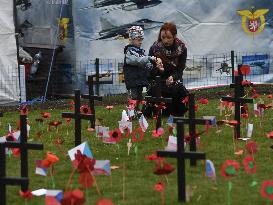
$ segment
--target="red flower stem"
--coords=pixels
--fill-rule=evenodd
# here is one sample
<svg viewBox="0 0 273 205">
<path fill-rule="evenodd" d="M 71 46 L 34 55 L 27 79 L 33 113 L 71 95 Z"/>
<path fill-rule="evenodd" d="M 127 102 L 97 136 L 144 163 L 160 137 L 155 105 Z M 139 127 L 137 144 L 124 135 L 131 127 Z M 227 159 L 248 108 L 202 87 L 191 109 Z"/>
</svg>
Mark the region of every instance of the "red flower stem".
<svg viewBox="0 0 273 205">
<path fill-rule="evenodd" d="M 66 186 L 65 190 L 68 190 L 69 188 L 69 184 L 70 186 L 71 182 L 76 170 L 74 167 L 70 175 L 67 183 Z"/>
<path fill-rule="evenodd" d="M 161 193 L 162 205 L 164 205 L 164 200 L 165 202 L 164 197 L 164 190 L 162 190 Z"/>
<path fill-rule="evenodd" d="M 94 176 L 88 166 L 87 170 L 88 169 L 89 174 L 93 177 L 95 186 L 96 186 L 96 190 L 99 196 L 101 196 L 101 193 L 96 180 L 95 176 Z"/>
</svg>

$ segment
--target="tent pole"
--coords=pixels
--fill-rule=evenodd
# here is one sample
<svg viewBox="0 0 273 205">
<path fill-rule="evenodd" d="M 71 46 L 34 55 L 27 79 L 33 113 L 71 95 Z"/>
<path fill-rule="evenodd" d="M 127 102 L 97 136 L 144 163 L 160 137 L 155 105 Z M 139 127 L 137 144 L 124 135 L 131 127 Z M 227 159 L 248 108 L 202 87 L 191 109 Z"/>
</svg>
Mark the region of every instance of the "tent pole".
<svg viewBox="0 0 273 205">
<path fill-rule="evenodd" d="M 17 56 L 17 66 L 18 70 L 19 84 L 19 98 L 21 104 L 21 85 L 20 87 L 21 83 L 20 69 L 19 60 L 19 42 L 18 38 L 19 32 L 17 19 L 17 15 L 16 0 L 13 0 L 13 15 L 15 30 L 15 38 L 16 42 Z"/>
</svg>

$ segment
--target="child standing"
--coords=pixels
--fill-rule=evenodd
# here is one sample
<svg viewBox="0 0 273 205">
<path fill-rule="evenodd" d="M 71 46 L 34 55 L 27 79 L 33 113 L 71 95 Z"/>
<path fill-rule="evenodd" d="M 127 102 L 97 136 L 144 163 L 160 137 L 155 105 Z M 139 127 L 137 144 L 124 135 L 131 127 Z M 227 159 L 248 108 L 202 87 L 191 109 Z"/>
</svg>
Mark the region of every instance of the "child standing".
<svg viewBox="0 0 273 205">
<path fill-rule="evenodd" d="M 163 66 L 161 66 L 161 62 L 160 58 L 157 58 L 153 56 L 145 56 L 145 50 L 141 48 L 142 43 L 144 38 L 144 34 L 143 29 L 139 26 L 133 26 L 128 30 L 129 36 L 129 43 L 124 49 L 124 55 L 125 53 L 124 62 L 124 69 L 123 67 L 124 72 L 125 84 L 129 94 L 129 97 L 133 100 L 142 101 L 142 95 L 143 87 L 148 86 L 148 77 L 153 68 L 153 63 L 157 64 L 158 69 L 164 71 Z"/>
</svg>

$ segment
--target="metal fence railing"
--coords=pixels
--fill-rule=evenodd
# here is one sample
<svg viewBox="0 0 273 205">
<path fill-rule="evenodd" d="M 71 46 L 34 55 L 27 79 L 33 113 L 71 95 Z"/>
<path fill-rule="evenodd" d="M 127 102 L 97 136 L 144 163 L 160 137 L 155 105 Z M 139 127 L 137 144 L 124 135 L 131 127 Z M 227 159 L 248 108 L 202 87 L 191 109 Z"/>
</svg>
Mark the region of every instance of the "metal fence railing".
<svg viewBox="0 0 273 205">
<path fill-rule="evenodd" d="M 273 60 L 270 53 L 245 53 L 234 53 L 234 59 L 231 53 L 227 53 L 214 55 L 200 56 L 188 56 L 186 66 L 183 75 L 183 81 L 187 89 L 188 88 L 194 88 L 208 86 L 227 85 L 232 83 L 233 60 L 235 70 L 238 64 L 248 64 L 250 67 L 251 75 L 247 76 L 247 79 L 255 83 L 271 83 L 273 80 Z M 87 80 L 89 75 L 94 75 L 94 93 L 101 95 L 112 95 L 126 93 L 123 71 L 123 59 L 93 59 L 86 62 L 65 63 L 61 62 L 56 62 L 51 74 L 47 98 L 63 93 L 73 93 L 73 89 L 80 89 L 83 94 L 88 92 Z M 31 99 L 42 95 L 44 91 L 42 80 L 36 82 L 32 80 L 27 80 L 27 98 Z M 37 88 L 37 92 L 32 90 Z"/>
</svg>

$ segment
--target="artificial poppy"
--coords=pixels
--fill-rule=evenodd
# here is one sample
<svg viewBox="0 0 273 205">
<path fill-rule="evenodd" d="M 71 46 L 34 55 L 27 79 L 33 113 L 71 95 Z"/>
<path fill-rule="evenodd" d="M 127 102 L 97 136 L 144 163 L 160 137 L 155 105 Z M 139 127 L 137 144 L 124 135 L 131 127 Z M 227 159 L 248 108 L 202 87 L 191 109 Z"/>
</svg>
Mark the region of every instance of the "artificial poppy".
<svg viewBox="0 0 273 205">
<path fill-rule="evenodd" d="M 228 123 L 228 124 L 232 126 L 234 126 L 240 124 L 237 120 L 230 120 L 226 122 Z"/>
<path fill-rule="evenodd" d="M 189 96 L 186 96 L 182 101 L 182 103 L 187 104 L 189 100 Z"/>
<path fill-rule="evenodd" d="M 109 199 L 101 198 L 103 199 L 99 199 L 96 203 L 96 205 L 114 205 L 114 203 Z"/>
<path fill-rule="evenodd" d="M 138 127 L 137 130 L 136 128 L 132 134 L 132 142 L 142 141 L 144 137 L 144 134 L 141 127 Z"/>
<path fill-rule="evenodd" d="M 195 111 L 198 111 L 199 107 L 198 104 L 195 104 L 194 107 Z"/>
<path fill-rule="evenodd" d="M 272 99 L 272 94 L 268 94 L 267 97 L 268 99 Z"/>
<path fill-rule="evenodd" d="M 110 131 L 109 130 L 109 134 L 110 138 L 116 142 L 120 142 L 122 133 L 121 132 L 118 128 L 117 129 Z"/>
<path fill-rule="evenodd" d="M 96 162 L 97 161 L 93 158 L 91 158 L 87 157 L 84 153 L 83 155 L 80 150 L 77 150 L 77 153 L 75 155 L 75 160 L 73 162 L 74 167 L 80 172 L 90 172 L 94 170 L 94 166 Z"/>
<path fill-rule="evenodd" d="M 74 189 L 73 191 L 66 191 L 64 192 L 64 196 L 62 200 L 61 199 L 61 204 L 64 205 L 80 205 L 84 204 L 85 200 L 83 192 L 78 189 Z"/>
<path fill-rule="evenodd" d="M 35 121 L 37 122 L 41 122 L 41 123 L 45 120 L 42 118 L 36 118 Z"/>
<path fill-rule="evenodd" d="M 112 105 L 108 105 L 107 107 L 106 105 L 106 109 L 108 109 L 109 111 L 114 108 L 113 107 Z"/>
<path fill-rule="evenodd" d="M 75 104 L 74 100 L 72 100 L 68 103 L 71 105 L 70 110 L 74 110 L 75 108 Z"/>
<path fill-rule="evenodd" d="M 248 113 L 243 113 L 240 115 L 242 116 L 240 117 L 245 119 L 249 117 Z"/>
<path fill-rule="evenodd" d="M 249 154 L 251 154 L 251 155 L 256 153 L 258 148 L 256 142 L 255 142 L 251 140 L 245 145 L 245 147 L 246 149 Z"/>
<path fill-rule="evenodd" d="M 47 112 L 43 112 L 41 113 L 43 118 L 50 118 L 51 116 L 51 114 Z"/>
<path fill-rule="evenodd" d="M 239 169 L 239 163 L 238 163 L 235 161 L 230 160 L 226 160 L 222 166 L 221 169 L 221 174 L 224 178 L 229 179 L 234 176 L 235 176 L 237 172 Z"/>
<path fill-rule="evenodd" d="M 268 133 L 267 132 L 267 136 L 269 139 L 273 139 L 273 131 L 272 131 Z"/>
<path fill-rule="evenodd" d="M 92 175 L 88 172 L 83 172 L 81 173 L 80 174 L 80 175 L 78 179 L 79 184 L 81 184 L 83 188 L 87 189 L 91 187 L 92 187 L 93 183 L 94 183 L 94 179 Z"/>
<path fill-rule="evenodd" d="M 50 130 L 51 126 L 53 126 L 57 129 L 59 125 L 60 125 L 63 123 L 57 120 L 56 121 L 50 122 L 48 123 L 49 129 L 50 131 L 51 129 Z"/>
<path fill-rule="evenodd" d="M 80 113 L 83 114 L 92 114 L 92 112 L 90 108 L 87 104 L 85 104 L 81 106 L 80 109 Z"/>
<path fill-rule="evenodd" d="M 250 75 L 250 66 L 248 65 L 242 65 L 240 68 L 242 74 L 245 75 Z"/>
<path fill-rule="evenodd" d="M 164 162 L 160 162 L 162 163 L 157 163 L 156 168 L 153 173 L 157 175 L 164 175 L 172 173 L 175 169 L 171 164 Z"/>
<path fill-rule="evenodd" d="M 259 97 L 260 95 L 258 93 L 254 93 L 254 94 L 251 98 L 255 99 Z"/>
<path fill-rule="evenodd" d="M 67 124 L 69 124 L 71 122 L 71 118 L 65 118 Z"/>
<path fill-rule="evenodd" d="M 160 182 L 156 183 L 154 186 L 154 190 L 160 192 L 164 191 L 165 186 L 164 183 Z"/>
<path fill-rule="evenodd" d="M 244 158 L 243 161 L 243 165 L 246 173 L 256 173 L 256 163 L 252 156 L 248 156 Z"/>
<path fill-rule="evenodd" d="M 50 152 L 47 152 L 46 158 L 45 159 L 40 161 L 40 167 L 50 168 L 48 167 L 52 166 L 59 161 L 59 158 L 54 154 Z"/>
<path fill-rule="evenodd" d="M 30 200 L 34 197 L 33 196 L 31 190 L 24 191 L 20 190 L 19 193 L 22 198 Z"/>
<path fill-rule="evenodd" d="M 95 129 L 90 127 L 88 127 L 87 130 L 88 132 L 92 132 L 96 130 Z"/>
<path fill-rule="evenodd" d="M 273 200 L 273 180 L 265 180 L 264 182 L 263 180 L 262 186 L 260 192 L 261 196 L 265 198 L 267 198 L 271 200 Z"/>
<path fill-rule="evenodd" d="M 152 154 L 145 157 L 148 161 L 152 161 L 157 159 L 158 157 L 156 153 L 155 152 L 153 153 Z"/>
<path fill-rule="evenodd" d="M 208 99 L 204 98 L 201 98 L 199 101 L 200 104 L 208 104 L 209 103 Z"/>
<path fill-rule="evenodd" d="M 23 106 L 20 110 L 20 115 L 28 115 L 28 111 L 29 113 L 27 106 L 28 105 L 23 105 Z"/>
<path fill-rule="evenodd" d="M 157 138 L 163 135 L 164 133 L 164 129 L 160 127 L 161 128 L 156 129 L 158 130 L 153 130 L 152 132 L 152 136 L 155 138 Z"/>
<path fill-rule="evenodd" d="M 164 102 L 160 102 L 159 104 L 155 104 L 154 106 L 159 109 L 162 110 L 162 109 L 166 109 L 166 106 Z"/>
<path fill-rule="evenodd" d="M 242 86 L 253 86 L 253 83 L 252 82 L 247 80 L 243 80 L 242 82 Z"/>
</svg>

